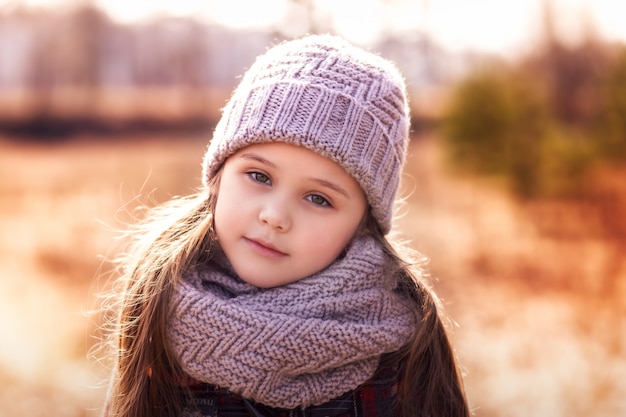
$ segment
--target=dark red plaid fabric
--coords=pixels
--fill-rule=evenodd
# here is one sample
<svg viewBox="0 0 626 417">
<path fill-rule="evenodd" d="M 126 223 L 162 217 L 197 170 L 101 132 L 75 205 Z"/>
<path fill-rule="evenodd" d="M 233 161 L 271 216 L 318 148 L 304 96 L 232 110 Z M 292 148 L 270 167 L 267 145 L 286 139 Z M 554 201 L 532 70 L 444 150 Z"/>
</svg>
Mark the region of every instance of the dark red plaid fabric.
<svg viewBox="0 0 626 417">
<path fill-rule="evenodd" d="M 185 415 L 191 417 L 392 417 L 395 400 L 398 388 L 398 365 L 393 365 L 380 366 L 372 378 L 356 389 L 330 401 L 324 404 L 303 409 L 280 409 L 268 407 L 243 398 L 227 390 L 188 378 L 180 382 L 181 389 L 189 390 L 191 397 Z M 107 400 L 103 412 L 103 417 L 108 417 Z"/>
<path fill-rule="evenodd" d="M 358 388 L 324 404 L 303 409 L 280 409 L 268 407 L 245 399 L 224 389 L 195 381 L 188 381 L 192 396 L 188 414 L 195 417 L 392 417 L 394 404 L 398 386 L 398 377 L 397 366 L 387 366 L 379 368 L 374 376 Z"/>
</svg>

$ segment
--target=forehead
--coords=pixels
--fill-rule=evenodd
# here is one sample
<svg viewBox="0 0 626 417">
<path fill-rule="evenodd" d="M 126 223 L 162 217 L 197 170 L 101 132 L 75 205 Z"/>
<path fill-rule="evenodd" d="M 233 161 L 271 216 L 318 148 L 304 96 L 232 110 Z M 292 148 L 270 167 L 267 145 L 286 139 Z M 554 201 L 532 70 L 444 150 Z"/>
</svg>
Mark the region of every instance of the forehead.
<svg viewBox="0 0 626 417">
<path fill-rule="evenodd" d="M 245 147 L 237 151 L 231 158 L 263 159 L 267 163 L 274 164 L 282 162 L 285 166 L 287 162 L 297 162 L 300 164 L 316 165 L 324 167 L 333 167 L 345 172 L 344 168 L 332 159 L 322 155 L 305 147 L 282 142 L 272 142 L 268 143 L 254 144 Z"/>
</svg>

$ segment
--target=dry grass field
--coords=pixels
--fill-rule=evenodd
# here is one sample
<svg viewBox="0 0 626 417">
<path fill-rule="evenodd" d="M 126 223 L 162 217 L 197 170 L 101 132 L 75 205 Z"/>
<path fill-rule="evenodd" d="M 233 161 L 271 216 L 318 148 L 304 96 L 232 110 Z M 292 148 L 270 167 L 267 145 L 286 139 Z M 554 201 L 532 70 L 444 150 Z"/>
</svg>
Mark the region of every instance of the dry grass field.
<svg viewBox="0 0 626 417">
<path fill-rule="evenodd" d="M 555 205 L 523 204 L 491 184 L 449 175 L 442 167 L 440 146 L 434 138 L 419 138 L 412 143 L 404 190 L 407 199 L 397 231 L 428 257 L 433 282 L 455 324 L 452 335 L 464 370 L 467 389 L 476 416 L 613 417 L 626 416 L 626 268 L 624 240 L 597 226 L 612 212 L 565 204 Z M 107 369 L 87 355 L 97 341 L 98 316 L 88 313 L 98 306 L 97 294 L 104 290 L 114 239 L 139 204 L 161 201 L 171 196 L 188 193 L 200 184 L 200 165 L 207 138 L 202 136 L 98 139 L 91 138 L 48 145 L 0 140 L 0 393 L 0 417 L 39 416 L 71 417 L 99 415 Z"/>
</svg>

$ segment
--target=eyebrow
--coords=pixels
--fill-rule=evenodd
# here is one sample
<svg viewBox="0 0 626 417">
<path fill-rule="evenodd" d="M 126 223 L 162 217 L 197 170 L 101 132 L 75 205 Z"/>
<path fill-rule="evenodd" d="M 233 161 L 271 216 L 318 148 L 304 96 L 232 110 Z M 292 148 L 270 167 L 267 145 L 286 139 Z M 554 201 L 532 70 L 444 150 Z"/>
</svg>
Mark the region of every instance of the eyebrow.
<svg viewBox="0 0 626 417">
<path fill-rule="evenodd" d="M 348 192 L 341 187 L 339 185 L 329 181 L 323 179 L 315 178 L 308 178 L 311 180 L 315 182 L 316 182 L 322 186 L 330 189 L 342 195 L 347 198 L 350 198 Z"/>
<path fill-rule="evenodd" d="M 337 184 L 327 180 L 318 178 L 311 177 L 307 179 L 315 182 L 324 187 L 332 190 L 342 195 L 347 198 L 351 198 L 350 197 L 349 193 L 343 188 Z M 256 154 L 252 153 L 245 153 L 241 155 L 240 154 L 240 158 L 253 160 L 271 167 L 276 168 L 278 167 L 272 162 Z"/>
<path fill-rule="evenodd" d="M 275 164 L 268 160 L 256 154 L 252 153 L 245 153 L 241 155 L 240 154 L 240 158 L 249 159 L 259 162 L 274 168 L 277 168 Z"/>
</svg>

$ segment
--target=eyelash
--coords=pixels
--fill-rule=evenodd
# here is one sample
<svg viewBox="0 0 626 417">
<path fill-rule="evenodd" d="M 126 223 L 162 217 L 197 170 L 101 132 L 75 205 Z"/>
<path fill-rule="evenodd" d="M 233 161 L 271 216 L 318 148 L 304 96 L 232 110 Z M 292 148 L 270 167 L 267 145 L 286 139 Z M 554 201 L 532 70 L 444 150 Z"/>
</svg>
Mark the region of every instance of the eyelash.
<svg viewBox="0 0 626 417">
<path fill-rule="evenodd" d="M 311 194 L 307 196 L 307 200 L 313 204 L 317 206 L 325 208 L 329 208 L 332 207 L 331 203 L 324 197 L 320 195 L 316 194 Z M 314 198 L 319 198 L 323 200 L 324 201 L 320 204 L 316 203 L 311 200 Z"/>
<path fill-rule="evenodd" d="M 271 185 L 271 181 L 268 175 L 264 174 L 265 173 L 255 171 L 251 171 L 246 174 L 254 181 L 262 184 Z M 257 178 L 261 176 L 265 177 L 265 182 Z"/>
<path fill-rule="evenodd" d="M 318 194 L 311 194 L 307 196 L 306 200 L 314 205 L 319 207 L 328 208 L 333 207 L 328 199 Z M 265 185 L 272 185 L 271 180 L 268 175 L 261 172 L 255 171 L 251 171 L 246 173 L 253 181 Z M 312 200 L 315 199 L 319 198 L 323 201 L 320 203 L 316 203 Z M 259 179 L 259 177 L 264 177 L 264 180 Z"/>
</svg>

